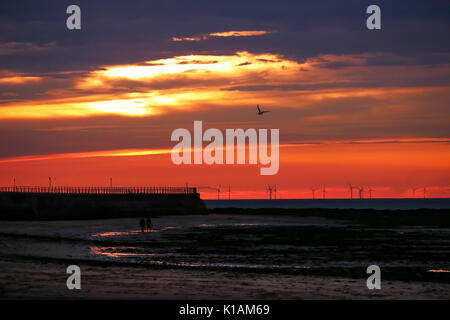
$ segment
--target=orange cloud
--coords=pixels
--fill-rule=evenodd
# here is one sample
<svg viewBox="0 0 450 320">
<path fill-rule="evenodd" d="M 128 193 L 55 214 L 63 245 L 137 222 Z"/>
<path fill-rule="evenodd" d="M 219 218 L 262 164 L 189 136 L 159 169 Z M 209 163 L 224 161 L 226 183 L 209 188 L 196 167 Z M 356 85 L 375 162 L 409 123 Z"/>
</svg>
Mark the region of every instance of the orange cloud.
<svg viewBox="0 0 450 320">
<path fill-rule="evenodd" d="M 241 37 L 260 36 L 276 32 L 275 31 L 259 30 L 244 30 L 242 31 L 234 31 L 218 32 L 205 34 L 200 36 L 188 37 L 172 37 L 172 41 L 178 42 L 183 41 L 197 41 L 206 40 L 212 37 Z"/>
<path fill-rule="evenodd" d="M 43 79 L 41 77 L 31 76 L 21 73 L 15 73 L 7 71 L 0 71 L 0 85 L 13 85 L 22 84 L 30 82 L 35 82 L 40 81 Z"/>
<path fill-rule="evenodd" d="M 220 37 L 240 37 L 259 36 L 269 34 L 275 32 L 273 31 L 267 31 L 263 30 L 261 31 L 234 31 L 220 32 L 212 33 L 208 34 L 211 36 Z"/>
<path fill-rule="evenodd" d="M 58 159 L 74 159 L 85 158 L 108 157 L 139 156 L 143 156 L 163 154 L 167 154 L 171 152 L 171 149 L 122 149 L 120 150 L 112 150 L 100 151 L 86 152 L 70 153 L 54 154 L 44 155 L 22 156 L 17 157 L 5 158 L 0 159 L 0 163 L 24 162 L 33 161 L 53 160 Z"/>
<path fill-rule="evenodd" d="M 450 97 L 450 91 L 446 83 L 429 85 L 435 79 L 444 79 L 450 71 L 450 66 L 432 67 L 412 64 L 393 66 L 368 65 L 368 59 L 384 57 L 384 54 L 326 55 L 315 57 L 299 62 L 274 54 L 254 54 L 247 52 L 238 52 L 230 55 L 187 55 L 141 62 L 134 64 L 105 66 L 92 72 L 77 74 L 70 83 L 72 87 L 52 89 L 40 94 L 37 99 L 19 99 L 10 102 L 6 100 L 1 104 L 0 119 L 33 119 L 74 118 L 113 115 L 132 118 L 153 117 L 164 117 L 168 126 L 176 126 L 169 119 L 171 114 L 190 113 L 202 116 L 213 117 L 209 110 L 222 110 L 223 121 L 235 121 L 231 113 L 224 113 L 227 108 L 253 108 L 258 103 L 275 112 L 270 114 L 271 127 L 281 128 L 283 142 L 295 140 L 295 136 L 304 136 L 311 140 L 332 140 L 350 138 L 417 137 L 408 127 L 423 127 L 423 123 L 431 123 L 437 128 L 443 125 L 449 115 L 445 103 Z M 248 118 L 254 113 L 242 113 L 242 122 L 256 121 L 260 126 L 270 118 Z M 435 129 L 427 137 L 443 136 Z M 393 75 L 386 79 L 386 74 Z M 41 82 L 46 83 L 45 76 Z"/>
</svg>

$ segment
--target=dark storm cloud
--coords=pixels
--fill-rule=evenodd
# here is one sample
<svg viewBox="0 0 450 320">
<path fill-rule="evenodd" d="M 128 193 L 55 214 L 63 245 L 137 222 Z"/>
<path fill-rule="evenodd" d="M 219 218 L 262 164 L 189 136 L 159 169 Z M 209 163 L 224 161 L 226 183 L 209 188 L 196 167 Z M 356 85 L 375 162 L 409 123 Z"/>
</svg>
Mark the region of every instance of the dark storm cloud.
<svg viewBox="0 0 450 320">
<path fill-rule="evenodd" d="M 42 81 L 20 84 L 0 84 L 0 102 L 47 99 L 56 90 L 64 97 L 106 93 L 146 92 L 160 89 L 221 84 L 222 79 L 191 79 L 177 75 L 147 82 L 122 79 L 110 80 L 108 87 L 82 90 L 73 87 L 76 81 L 105 65 L 136 63 L 147 65 L 144 61 L 161 59 L 179 55 L 198 54 L 226 55 L 240 51 L 280 54 L 300 62 L 325 54 L 350 54 L 386 52 L 390 54 L 368 56 L 364 66 L 380 67 L 420 65 L 434 67 L 450 62 L 448 34 L 450 30 L 450 1 L 376 1 L 382 10 L 382 31 L 368 31 L 365 26 L 365 10 L 373 1 L 343 1 L 329 0 L 307 1 L 212 1 L 208 0 L 182 1 L 91 0 L 63 1 L 0 1 L 0 70 L 22 73 L 30 77 L 43 77 Z M 255 121 L 255 108 L 246 106 L 239 109 L 239 121 L 230 109 L 204 103 L 194 110 L 173 112 L 155 117 L 135 118 L 112 116 L 59 119 L 0 119 L 0 157 L 24 155 L 136 148 L 167 148 L 172 129 L 179 127 L 191 128 L 194 120 L 201 119 L 220 128 L 222 123 L 257 127 L 268 123 Z M 448 136 L 448 95 L 430 94 L 422 97 L 412 96 L 409 101 L 412 112 L 406 114 L 388 107 L 397 102 L 386 97 L 328 99 L 303 108 L 281 107 L 271 114 L 272 126 L 283 129 L 282 142 L 309 141 L 339 139 L 417 136 L 434 138 Z M 327 83 L 272 85 L 224 86 L 223 90 L 256 91 L 276 90 L 280 91 L 355 88 L 403 87 L 449 85 L 448 75 L 416 76 L 406 80 L 404 75 L 369 72 L 354 83 L 331 80 Z M 233 30 L 277 30 L 264 36 L 246 37 L 213 37 L 200 41 L 171 41 L 172 37 L 186 37 Z M 79 4 L 82 12 L 82 31 L 69 31 L 66 27 L 66 7 L 71 4 Z M 322 61 L 321 68 L 335 71 L 359 65 L 350 61 Z"/>
<path fill-rule="evenodd" d="M 37 48 L 55 44 L 45 50 L 32 50 L 16 52 L 1 57 L 0 69 L 10 69 L 18 71 L 41 71 L 85 70 L 103 65 L 136 62 L 189 53 L 213 53 L 226 54 L 241 50 L 247 50 L 254 53 L 265 52 L 280 53 L 298 60 L 326 53 L 394 52 L 401 56 L 448 52 L 450 6 L 448 1 L 376 1 L 382 10 L 382 31 L 368 31 L 365 27 L 365 9 L 372 2 L 366 1 L 258 1 L 111 1 L 31 1 L 17 0 L 13 1 L 2 1 L 0 5 L 0 48 L 12 43 L 20 43 Z M 171 37 L 185 37 L 232 30 L 276 30 L 277 32 L 259 37 L 239 37 L 221 38 L 213 37 L 204 41 L 172 42 Z M 82 12 L 82 31 L 70 31 L 65 28 L 66 9 L 69 4 L 79 4 Z"/>
</svg>

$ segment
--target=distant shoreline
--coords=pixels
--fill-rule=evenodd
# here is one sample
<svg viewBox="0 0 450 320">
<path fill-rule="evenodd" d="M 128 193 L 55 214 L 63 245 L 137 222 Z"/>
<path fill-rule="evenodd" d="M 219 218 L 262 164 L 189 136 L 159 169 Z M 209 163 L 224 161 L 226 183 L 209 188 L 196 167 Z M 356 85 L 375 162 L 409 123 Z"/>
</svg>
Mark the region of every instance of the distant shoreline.
<svg viewBox="0 0 450 320">
<path fill-rule="evenodd" d="M 375 199 L 288 199 L 279 199 L 275 200 L 259 199 L 217 200 L 203 200 L 208 209 L 225 208 L 261 209 L 266 208 L 295 209 L 312 209 L 316 208 L 339 209 L 364 209 L 387 210 L 404 210 L 427 209 L 450 209 L 450 198 L 408 198 L 402 199 L 392 198 L 380 199 Z"/>
</svg>

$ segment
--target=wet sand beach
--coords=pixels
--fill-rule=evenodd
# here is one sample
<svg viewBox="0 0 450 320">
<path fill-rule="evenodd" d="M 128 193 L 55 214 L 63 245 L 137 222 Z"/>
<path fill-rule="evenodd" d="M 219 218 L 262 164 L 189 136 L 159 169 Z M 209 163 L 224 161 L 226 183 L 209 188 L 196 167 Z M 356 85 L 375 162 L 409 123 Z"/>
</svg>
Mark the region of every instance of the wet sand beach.
<svg viewBox="0 0 450 320">
<path fill-rule="evenodd" d="M 65 283 L 67 278 L 66 271 L 67 264 L 41 261 L 34 261 L 15 259 L 1 259 L 0 264 L 1 271 L 0 278 L 0 298 L 5 299 L 193 299 L 197 300 L 214 299 L 355 299 L 449 299 L 450 284 L 422 282 L 385 281 L 381 290 L 368 290 L 364 279 L 356 279 L 340 277 L 320 276 L 288 275 L 276 273 L 227 272 L 219 271 L 170 269 L 157 269 L 137 267 L 103 266 L 80 264 L 82 275 L 81 290 L 68 290 Z"/>
<path fill-rule="evenodd" d="M 151 232 L 140 233 L 137 219 L 82 220 L 74 221 L 3 221 L 0 227 L 0 298 L 5 299 L 74 299 L 340 299 L 448 299 L 450 295 L 450 245 L 450 220 L 446 211 L 408 212 L 399 213 L 385 211 L 375 212 L 315 210 L 261 210 L 217 209 L 206 215 L 152 217 L 154 228 Z M 82 290 L 68 290 L 66 286 L 66 267 L 72 264 L 80 265 L 82 275 Z M 366 268 L 374 263 L 382 269 L 382 290 L 368 290 L 366 286 Z"/>
</svg>

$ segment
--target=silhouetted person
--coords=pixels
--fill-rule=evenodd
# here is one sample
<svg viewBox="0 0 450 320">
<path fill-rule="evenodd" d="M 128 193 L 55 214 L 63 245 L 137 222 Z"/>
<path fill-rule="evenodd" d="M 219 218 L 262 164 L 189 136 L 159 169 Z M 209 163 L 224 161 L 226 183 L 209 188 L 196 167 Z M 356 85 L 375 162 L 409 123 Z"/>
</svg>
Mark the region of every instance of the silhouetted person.
<svg viewBox="0 0 450 320">
<path fill-rule="evenodd" d="M 152 227 L 152 222 L 150 218 L 148 217 L 146 221 L 147 231 L 148 232 L 150 231 L 151 233 Z"/>
<path fill-rule="evenodd" d="M 145 220 L 143 218 L 140 220 L 140 224 L 141 230 L 143 233 L 145 230 Z"/>
</svg>

